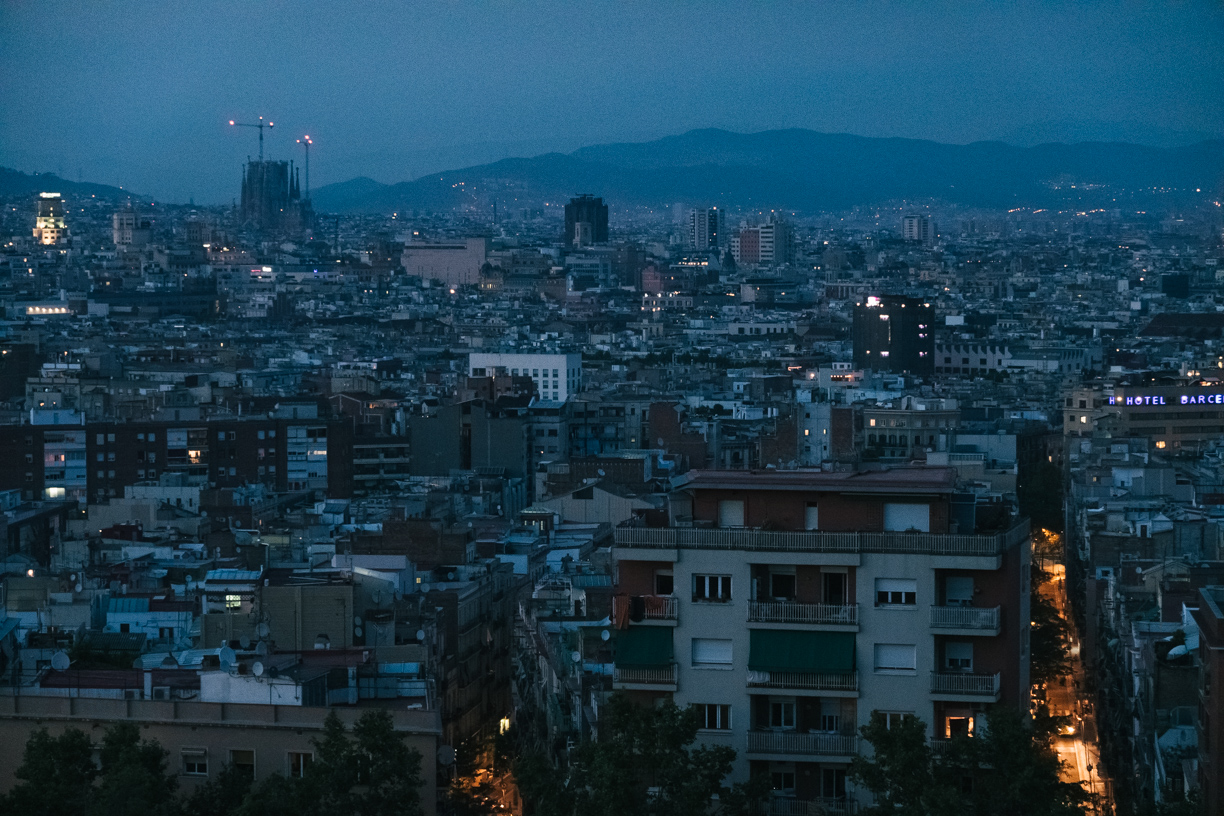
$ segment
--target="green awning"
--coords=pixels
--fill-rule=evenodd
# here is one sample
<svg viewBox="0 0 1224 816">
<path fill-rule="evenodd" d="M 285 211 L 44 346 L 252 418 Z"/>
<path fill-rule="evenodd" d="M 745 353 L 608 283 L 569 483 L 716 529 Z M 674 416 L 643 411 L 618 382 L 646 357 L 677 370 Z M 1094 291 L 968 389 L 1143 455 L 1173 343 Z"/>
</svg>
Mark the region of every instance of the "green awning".
<svg viewBox="0 0 1224 816">
<path fill-rule="evenodd" d="M 615 665 L 623 667 L 634 666 L 669 666 L 673 661 L 672 631 L 670 627 L 637 626 L 616 633 L 616 648 Z"/>
<path fill-rule="evenodd" d="M 750 634 L 749 670 L 758 671 L 780 671 L 826 673 L 849 673 L 855 670 L 855 633 L 841 632 L 786 631 L 753 629 Z"/>
</svg>

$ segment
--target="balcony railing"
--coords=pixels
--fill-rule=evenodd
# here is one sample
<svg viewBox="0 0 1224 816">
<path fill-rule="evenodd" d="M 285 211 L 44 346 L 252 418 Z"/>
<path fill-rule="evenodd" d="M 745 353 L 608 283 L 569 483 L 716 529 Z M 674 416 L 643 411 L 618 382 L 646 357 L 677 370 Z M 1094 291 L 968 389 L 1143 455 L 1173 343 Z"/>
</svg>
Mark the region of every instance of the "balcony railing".
<svg viewBox="0 0 1224 816">
<path fill-rule="evenodd" d="M 749 670 L 746 684 L 751 687 L 809 690 L 838 691 L 858 691 L 858 672 L 840 673 L 812 673 L 802 672 L 756 671 Z"/>
<path fill-rule="evenodd" d="M 851 735 L 844 735 L 829 733 L 802 733 L 787 731 L 749 731 L 747 735 L 747 750 L 751 753 L 813 755 L 834 756 L 852 756 L 858 752 L 858 737 Z"/>
<path fill-rule="evenodd" d="M 852 816 L 858 812 L 856 802 L 845 798 L 828 798 L 820 797 L 810 800 L 805 800 L 788 797 L 776 796 L 771 799 L 769 811 L 770 816 Z"/>
<path fill-rule="evenodd" d="M 988 535 L 964 535 L 892 532 L 871 533 L 802 531 L 772 531 L 745 529 L 726 529 L 619 527 L 614 530 L 615 545 L 619 547 L 649 549 L 689 549 L 799 552 L 814 553 L 859 553 L 866 552 L 960 556 L 997 556 L 1027 537 L 1029 533 L 1028 519 L 1022 519 L 1006 532 Z"/>
<path fill-rule="evenodd" d="M 668 666 L 654 667 L 627 667 L 615 666 L 613 680 L 615 684 L 658 685 L 662 686 L 675 685 L 677 681 L 677 668 L 674 663 Z"/>
<path fill-rule="evenodd" d="M 979 608 L 963 606 L 931 606 L 930 611 L 930 624 L 932 628 L 997 630 L 999 626 L 1000 614 L 1000 607 L 986 608 Z"/>
<path fill-rule="evenodd" d="M 613 598 L 615 609 L 614 619 L 620 620 L 622 615 L 629 616 L 633 598 L 637 597 L 642 599 L 644 606 L 644 620 L 663 620 L 676 621 L 678 616 L 678 600 L 673 596 L 652 595 L 636 596 L 630 596 L 618 595 Z"/>
<path fill-rule="evenodd" d="M 858 604 L 816 604 L 787 601 L 749 601 L 748 621 L 753 622 L 778 623 L 794 623 L 820 625 L 858 625 Z"/>
<path fill-rule="evenodd" d="M 938 672 L 933 672 L 931 676 L 931 693 L 971 696 L 998 696 L 1000 689 L 1000 673 Z"/>
</svg>

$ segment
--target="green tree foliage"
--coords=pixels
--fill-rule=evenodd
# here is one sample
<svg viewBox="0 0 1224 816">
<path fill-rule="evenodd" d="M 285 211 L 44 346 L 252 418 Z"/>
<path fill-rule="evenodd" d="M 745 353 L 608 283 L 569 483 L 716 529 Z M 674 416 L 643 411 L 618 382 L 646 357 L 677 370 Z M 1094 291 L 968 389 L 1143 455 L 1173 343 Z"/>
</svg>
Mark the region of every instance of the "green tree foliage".
<svg viewBox="0 0 1224 816">
<path fill-rule="evenodd" d="M 33 733 L 27 742 L 22 763 L 14 773 L 18 781 L 7 796 L 0 798 L 0 813 L 33 816 L 56 816 L 63 813 L 88 813 L 94 780 L 97 774 L 92 755 L 92 748 L 88 735 L 78 729 L 69 729 L 54 738 L 44 729 L 39 729 Z"/>
<path fill-rule="evenodd" d="M 601 711 L 598 740 L 583 744 L 576 750 L 567 773 L 554 770 L 543 758 L 529 754 L 515 763 L 515 775 L 521 792 L 540 816 L 623 816 L 627 814 L 657 814 L 671 816 L 707 816 L 713 796 L 718 795 L 722 814 L 753 813 L 759 810 L 767 792 L 759 781 L 730 788 L 721 783 L 730 772 L 736 751 L 728 746 L 695 746 L 699 722 L 698 712 L 668 703 L 655 707 L 640 706 L 616 694 Z"/>
<path fill-rule="evenodd" d="M 931 751 L 925 739 L 926 724 L 916 718 L 907 718 L 889 730 L 882 715 L 874 713 L 869 724 L 860 728 L 861 736 L 873 747 L 873 755 L 856 757 L 851 766 L 850 777 L 874 796 L 876 804 L 864 813 L 874 816 L 1075 816 L 1083 814 L 1090 795 L 1079 785 L 1060 781 L 1060 761 L 1048 742 L 1035 734 L 1017 711 L 1007 706 L 997 706 L 988 714 L 985 733 L 973 738 L 955 738 L 938 756 Z"/>
</svg>

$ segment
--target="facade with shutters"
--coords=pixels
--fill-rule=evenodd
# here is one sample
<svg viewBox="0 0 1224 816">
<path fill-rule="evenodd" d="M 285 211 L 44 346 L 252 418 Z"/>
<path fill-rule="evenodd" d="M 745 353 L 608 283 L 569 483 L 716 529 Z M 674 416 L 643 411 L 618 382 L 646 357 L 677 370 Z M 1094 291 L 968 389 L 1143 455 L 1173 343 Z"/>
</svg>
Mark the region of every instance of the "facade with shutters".
<svg viewBox="0 0 1224 816">
<path fill-rule="evenodd" d="M 853 810 L 860 802 L 847 777 L 850 760 L 860 750 L 858 730 L 877 710 L 892 719 L 914 714 L 926 723 L 932 744 L 976 733 L 986 707 L 997 702 L 1028 708 L 1028 521 L 1014 518 L 996 529 L 978 529 L 953 500 L 958 490 L 954 472 L 945 468 L 900 468 L 860 473 L 805 471 L 691 471 L 671 496 L 668 526 L 622 526 L 616 530 L 614 553 L 618 594 L 629 613 L 616 618 L 614 688 L 623 692 L 697 707 L 703 719 L 702 742 L 732 746 L 737 752 L 734 782 L 758 772 L 768 775 L 774 788 L 773 811 L 780 814 Z"/>
</svg>

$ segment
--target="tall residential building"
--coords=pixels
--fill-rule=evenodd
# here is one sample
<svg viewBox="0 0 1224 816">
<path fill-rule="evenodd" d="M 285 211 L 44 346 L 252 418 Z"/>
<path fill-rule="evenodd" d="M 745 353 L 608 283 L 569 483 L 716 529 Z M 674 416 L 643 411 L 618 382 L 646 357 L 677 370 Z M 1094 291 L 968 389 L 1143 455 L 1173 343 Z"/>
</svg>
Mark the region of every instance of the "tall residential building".
<svg viewBox="0 0 1224 816">
<path fill-rule="evenodd" d="M 42 245 L 54 245 L 66 242 L 68 237 L 68 232 L 66 226 L 64 204 L 60 193 L 41 192 L 37 201 L 36 221 L 32 236 Z"/>
<path fill-rule="evenodd" d="M 777 266 L 791 263 L 794 258 L 794 245 L 793 230 L 789 224 L 781 220 L 771 219 L 768 223 L 752 226 L 742 224 L 736 236 L 731 239 L 730 249 L 737 264 L 753 266 Z"/>
<path fill-rule="evenodd" d="M 852 331 L 853 361 L 857 369 L 932 376 L 934 369 L 934 350 L 933 311 L 929 303 L 922 299 L 897 295 L 870 296 L 855 306 Z"/>
<path fill-rule="evenodd" d="M 582 381 L 582 355 L 577 353 L 559 354 L 537 353 L 471 353 L 469 357 L 468 376 L 475 377 L 492 376 L 499 369 L 512 376 L 529 376 L 535 384 L 541 399 L 563 402 L 580 390 Z"/>
<path fill-rule="evenodd" d="M 131 204 L 124 209 L 115 212 L 112 217 L 112 239 L 115 246 L 136 249 L 144 246 L 150 241 L 152 234 L 152 220 L 138 212 Z"/>
<path fill-rule="evenodd" d="M 608 207 L 601 198 L 596 198 L 586 193 L 571 199 L 565 206 L 565 225 L 564 246 L 570 248 L 607 243 L 609 239 L 608 222 Z"/>
<path fill-rule="evenodd" d="M 916 214 L 910 214 L 903 217 L 902 222 L 903 240 L 929 243 L 934 240 L 935 227 L 929 216 Z"/>
<path fill-rule="evenodd" d="M 689 212 L 687 243 L 689 248 L 699 252 L 721 247 L 726 243 L 727 237 L 725 231 L 725 211 L 715 207 L 707 209 L 696 209 Z"/>
<path fill-rule="evenodd" d="M 475 285 L 480 283 L 480 272 L 486 261 L 487 253 L 486 238 L 480 237 L 452 241 L 436 242 L 413 241 L 405 244 L 401 256 L 401 263 L 407 275 L 418 277 L 424 280 L 434 280 L 448 287 Z"/>
<path fill-rule="evenodd" d="M 1224 722 L 1221 718 L 1219 702 L 1224 691 L 1224 597 L 1224 586 L 1209 586 L 1198 589 L 1197 609 L 1191 611 L 1199 627 L 1198 653 L 1200 668 L 1199 686 L 1198 749 L 1198 786 L 1204 813 L 1224 813 Z"/>
<path fill-rule="evenodd" d="M 731 782 L 759 773 L 771 780 L 777 813 L 846 812 L 867 800 L 848 780 L 849 763 L 862 748 L 857 731 L 878 711 L 889 717 L 921 717 L 936 751 L 950 738 L 978 734 L 986 708 L 997 703 L 1026 709 L 1029 689 L 1029 527 L 1025 519 L 978 530 L 973 502 L 960 502 L 954 472 L 949 468 L 913 468 L 869 472 L 761 471 L 691 471 L 671 495 L 670 527 L 623 526 L 615 530 L 614 663 L 613 688 L 649 701 L 664 699 L 700 709 L 703 743 L 732 746 L 738 751 Z"/>
</svg>

